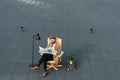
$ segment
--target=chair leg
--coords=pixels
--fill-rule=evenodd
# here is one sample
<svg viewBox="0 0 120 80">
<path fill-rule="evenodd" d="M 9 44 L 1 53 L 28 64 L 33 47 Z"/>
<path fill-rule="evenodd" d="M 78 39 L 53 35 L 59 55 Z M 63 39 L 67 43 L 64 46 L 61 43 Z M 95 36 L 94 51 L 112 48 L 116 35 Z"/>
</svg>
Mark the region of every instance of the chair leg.
<svg viewBox="0 0 120 80">
<path fill-rule="evenodd" d="M 54 66 L 53 67 L 54 70 L 58 70 L 58 68 Z"/>
<path fill-rule="evenodd" d="M 47 70 L 51 69 L 52 67 L 52 65 L 49 65 L 47 68 Z"/>
<path fill-rule="evenodd" d="M 55 70 L 59 70 L 58 69 L 55 65 L 56 64 L 51 64 L 51 65 L 47 67 L 47 71 L 48 70 L 52 68 Z"/>
<path fill-rule="evenodd" d="M 58 65 L 55 67 L 62 67 L 62 65 Z"/>
</svg>

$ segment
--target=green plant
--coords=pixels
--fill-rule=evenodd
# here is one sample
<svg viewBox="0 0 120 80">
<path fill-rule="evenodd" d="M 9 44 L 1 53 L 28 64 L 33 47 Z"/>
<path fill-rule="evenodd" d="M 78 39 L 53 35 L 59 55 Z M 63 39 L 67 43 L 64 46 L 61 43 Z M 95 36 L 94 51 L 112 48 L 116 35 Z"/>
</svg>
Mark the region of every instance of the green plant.
<svg viewBox="0 0 120 80">
<path fill-rule="evenodd" d="M 71 53 L 68 57 L 69 61 L 70 61 L 74 62 L 74 55 Z"/>
</svg>

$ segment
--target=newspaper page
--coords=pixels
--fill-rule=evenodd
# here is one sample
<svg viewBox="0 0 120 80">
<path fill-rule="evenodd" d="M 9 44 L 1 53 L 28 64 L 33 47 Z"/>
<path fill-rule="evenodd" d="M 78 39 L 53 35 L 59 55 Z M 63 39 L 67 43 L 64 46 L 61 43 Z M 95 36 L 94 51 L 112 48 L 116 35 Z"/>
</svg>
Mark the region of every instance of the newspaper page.
<svg viewBox="0 0 120 80">
<path fill-rule="evenodd" d="M 47 54 L 51 54 L 56 55 L 57 51 L 52 47 L 48 48 L 44 48 L 40 46 L 39 47 L 39 51 L 40 55 Z"/>
</svg>

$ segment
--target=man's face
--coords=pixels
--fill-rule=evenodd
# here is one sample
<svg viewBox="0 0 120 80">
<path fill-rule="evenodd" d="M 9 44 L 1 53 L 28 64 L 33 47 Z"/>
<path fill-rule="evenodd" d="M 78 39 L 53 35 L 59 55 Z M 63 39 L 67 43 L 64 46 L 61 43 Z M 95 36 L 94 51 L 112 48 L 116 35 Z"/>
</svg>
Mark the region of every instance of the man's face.
<svg viewBox="0 0 120 80">
<path fill-rule="evenodd" d="M 50 42 L 53 43 L 55 42 L 55 39 L 50 39 Z"/>
</svg>

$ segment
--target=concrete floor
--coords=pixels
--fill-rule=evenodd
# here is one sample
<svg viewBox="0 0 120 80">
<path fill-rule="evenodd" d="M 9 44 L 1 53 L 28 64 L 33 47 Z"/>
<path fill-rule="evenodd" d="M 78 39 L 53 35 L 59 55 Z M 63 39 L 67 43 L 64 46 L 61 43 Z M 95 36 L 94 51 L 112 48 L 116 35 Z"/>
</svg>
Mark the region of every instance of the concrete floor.
<svg viewBox="0 0 120 80">
<path fill-rule="evenodd" d="M 120 49 L 119 51 L 120 45 L 120 36 L 119 38 L 120 30 L 120 0 L 0 0 L 0 80 L 120 80 Z M 62 63 L 63 67 L 59 68 L 59 71 L 49 70 L 48 74 L 44 79 L 41 75 L 43 68 L 37 71 L 31 70 L 29 68 L 29 64 L 31 64 L 32 42 L 32 36 L 37 33 L 39 33 L 41 37 L 41 41 L 35 41 L 34 62 L 35 64 L 39 59 L 40 57 L 38 53 L 38 45 L 45 47 L 47 38 L 51 35 L 54 35 L 63 38 L 63 46 L 62 48 L 65 53 L 62 57 Z M 66 71 L 66 56 L 70 54 L 71 52 L 75 55 L 77 63 L 77 71 Z M 94 29 L 94 33 L 90 33 L 89 29 L 92 27 Z M 24 31 L 22 33 L 20 30 L 21 25 L 24 27 Z"/>
</svg>

